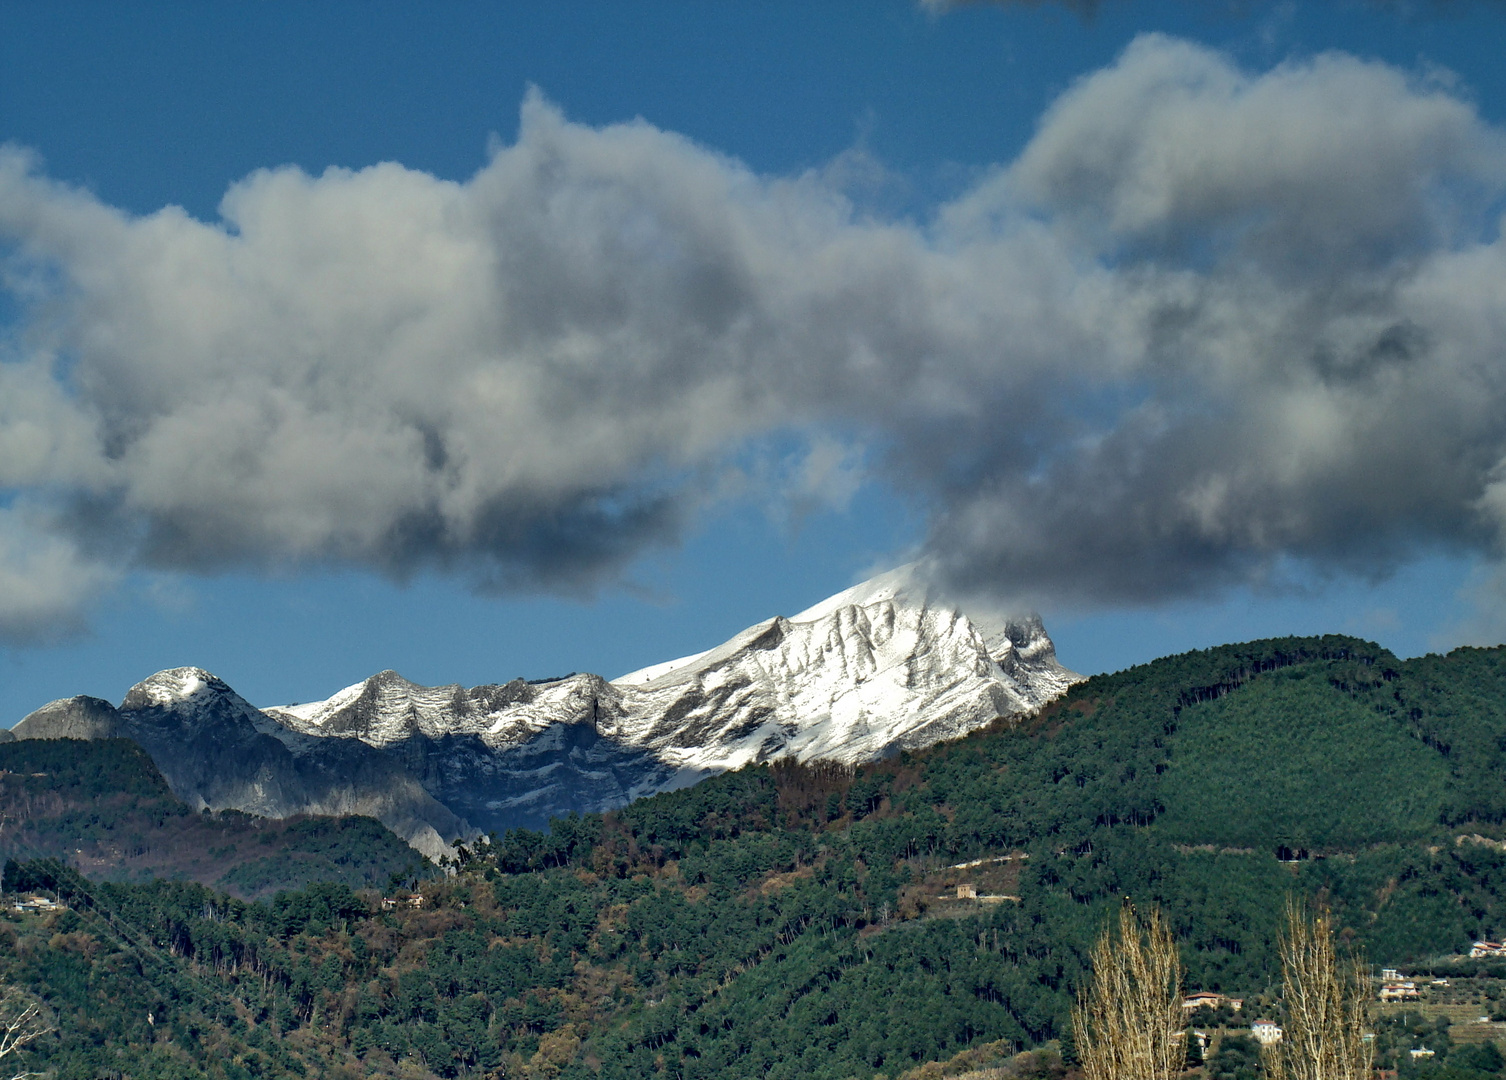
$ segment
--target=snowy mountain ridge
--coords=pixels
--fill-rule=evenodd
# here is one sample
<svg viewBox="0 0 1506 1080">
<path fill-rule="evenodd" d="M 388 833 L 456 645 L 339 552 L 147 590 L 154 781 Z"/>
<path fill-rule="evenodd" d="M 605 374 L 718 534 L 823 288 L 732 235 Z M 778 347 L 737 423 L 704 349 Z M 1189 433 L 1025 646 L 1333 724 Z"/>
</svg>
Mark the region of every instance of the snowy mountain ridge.
<svg viewBox="0 0 1506 1080">
<path fill-rule="evenodd" d="M 609 682 L 588 673 L 541 684 L 516 681 L 500 686 L 427 688 L 387 671 L 346 688 L 324 701 L 263 710 L 290 729 L 313 735 L 353 737 L 373 746 L 387 746 L 419 733 L 429 738 L 470 734 L 499 749 L 533 737 L 555 723 L 585 724 L 622 745 L 647 748 L 676 769 L 719 771 L 783 757 L 855 764 L 965 734 L 997 718 L 1028 714 L 1060 694 L 1079 677 L 1057 663 L 1053 646 L 1038 617 L 991 623 L 973 619 L 951 605 L 937 604 L 906 567 L 848 589 L 790 618 L 776 617 L 750 627 L 715 649 L 635 671 Z"/>
<path fill-rule="evenodd" d="M 213 675 L 193 667 L 160 672 L 132 688 L 118 709 L 92 697 L 66 699 L 40 708 L 14 728 L 17 738 L 125 736 L 141 742 L 182 797 L 203 805 L 280 816 L 300 812 L 371 812 L 430 855 L 455 836 L 522 825 L 537 827 L 566 811 L 601 811 L 729 769 L 783 758 L 856 764 L 961 736 L 997 720 L 1028 716 L 1080 678 L 1060 665 L 1039 617 L 1003 619 L 972 616 L 931 592 L 908 566 L 854 586 L 794 616 L 766 619 L 711 650 L 644 668 L 610 681 L 586 673 L 538 683 L 517 679 L 500 685 L 424 687 L 387 670 L 313 703 L 257 709 Z"/>
</svg>

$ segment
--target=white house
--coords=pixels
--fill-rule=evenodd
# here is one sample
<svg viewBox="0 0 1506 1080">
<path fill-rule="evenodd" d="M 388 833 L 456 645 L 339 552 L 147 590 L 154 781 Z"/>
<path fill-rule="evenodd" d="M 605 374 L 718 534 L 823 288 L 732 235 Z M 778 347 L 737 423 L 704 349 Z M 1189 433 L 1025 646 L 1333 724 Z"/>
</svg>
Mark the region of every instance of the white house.
<svg viewBox="0 0 1506 1080">
<path fill-rule="evenodd" d="M 1282 1028 L 1273 1021 L 1261 1019 L 1254 1022 L 1251 1026 L 1251 1032 L 1254 1038 L 1263 1046 L 1269 1046 L 1280 1042 L 1283 1034 Z"/>
</svg>

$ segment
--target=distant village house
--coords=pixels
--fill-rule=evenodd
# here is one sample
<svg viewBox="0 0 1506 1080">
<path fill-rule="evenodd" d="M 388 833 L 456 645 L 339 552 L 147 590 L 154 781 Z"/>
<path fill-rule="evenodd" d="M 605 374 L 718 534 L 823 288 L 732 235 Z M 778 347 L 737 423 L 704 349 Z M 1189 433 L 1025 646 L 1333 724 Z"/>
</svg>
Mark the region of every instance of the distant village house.
<svg viewBox="0 0 1506 1080">
<path fill-rule="evenodd" d="M 13 903 L 13 910 L 17 912 L 49 912 L 62 910 L 67 906 L 40 895 L 33 895 L 19 899 Z"/>
<path fill-rule="evenodd" d="M 1473 944 L 1469 954 L 1471 958 L 1494 957 L 1506 955 L 1506 944 L 1485 940 L 1477 940 Z"/>
<path fill-rule="evenodd" d="M 1272 1020 L 1256 1020 L 1251 1027 L 1251 1032 L 1254 1038 L 1263 1046 L 1269 1046 L 1280 1042 L 1283 1035 L 1283 1029 Z"/>
<path fill-rule="evenodd" d="M 1232 1011 L 1239 1012 L 1242 1008 L 1243 1000 L 1239 998 L 1232 998 L 1215 992 L 1198 992 L 1185 996 L 1182 1002 L 1182 1008 L 1186 1011 L 1190 1012 L 1200 1008 L 1206 1007 L 1215 1009 L 1227 1005 Z"/>
<path fill-rule="evenodd" d="M 985 894 L 981 895 L 977 893 L 975 884 L 969 883 L 964 883 L 956 885 L 956 898 L 960 900 L 973 900 L 985 905 L 1005 902 L 1005 901 L 1020 903 L 1020 897 L 1008 894 Z"/>
<path fill-rule="evenodd" d="M 1379 999 L 1384 1002 L 1407 1001 L 1415 1001 L 1419 999 L 1419 993 L 1413 981 L 1409 980 L 1385 982 L 1379 991 Z"/>
</svg>

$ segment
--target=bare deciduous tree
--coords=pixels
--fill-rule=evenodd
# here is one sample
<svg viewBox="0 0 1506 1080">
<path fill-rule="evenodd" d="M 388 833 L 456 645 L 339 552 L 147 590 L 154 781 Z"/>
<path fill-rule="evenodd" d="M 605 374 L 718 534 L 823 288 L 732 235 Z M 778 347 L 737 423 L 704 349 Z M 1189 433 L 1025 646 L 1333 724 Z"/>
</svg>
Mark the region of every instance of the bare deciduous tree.
<svg viewBox="0 0 1506 1080">
<path fill-rule="evenodd" d="M 1071 1019 L 1086 1080 L 1171 1080 L 1180 1074 L 1184 1060 L 1184 1044 L 1178 1035 L 1182 1026 L 1182 972 L 1176 944 L 1164 919 L 1154 908 L 1143 920 L 1126 900 L 1119 914 L 1117 935 L 1107 926 L 1091 952 L 1093 971 L 1090 986 L 1081 994 Z"/>
<path fill-rule="evenodd" d="M 18 1053 L 35 1040 L 55 1029 L 45 1007 L 37 1000 L 14 987 L 0 985 L 0 1062 Z M 23 1071 L 12 1075 L 7 1080 L 23 1080 L 40 1074 Z M 0 1072 L 9 1071 L 0 1066 Z"/>
<path fill-rule="evenodd" d="M 1266 1051 L 1267 1070 L 1273 1080 L 1365 1080 L 1370 1076 L 1372 1045 L 1364 1038 L 1369 1006 L 1369 982 L 1366 968 L 1358 955 L 1342 961 L 1334 947 L 1332 915 L 1324 908 L 1311 912 L 1303 902 L 1289 897 L 1286 912 L 1287 930 L 1278 943 L 1282 962 L 1285 1015 L 1282 1040 Z"/>
</svg>

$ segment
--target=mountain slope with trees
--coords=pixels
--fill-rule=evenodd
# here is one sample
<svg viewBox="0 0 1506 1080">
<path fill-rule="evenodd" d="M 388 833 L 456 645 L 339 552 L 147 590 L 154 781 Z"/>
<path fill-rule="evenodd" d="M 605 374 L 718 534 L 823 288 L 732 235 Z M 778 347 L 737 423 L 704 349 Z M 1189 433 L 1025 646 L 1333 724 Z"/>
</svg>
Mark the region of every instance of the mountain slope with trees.
<svg viewBox="0 0 1506 1080">
<path fill-rule="evenodd" d="M 376 896 L 323 885 L 248 905 L 193 884 L 89 884 L 52 863 L 19 863 L 9 875 L 78 895 L 69 913 L 7 916 L 0 978 L 40 994 L 63 1022 L 36 1058 L 71 1076 L 517 1076 L 587 1080 L 645 1077 L 892 1077 L 984 1044 L 1031 1046 L 1068 1037 L 1067 1016 L 1095 936 L 1125 895 L 1164 911 L 1192 985 L 1268 1002 L 1279 986 L 1275 944 L 1283 898 L 1291 893 L 1328 902 L 1340 937 L 1393 966 L 1455 953 L 1506 928 L 1506 650 L 1469 650 L 1407 662 L 1354 638 L 1279 639 L 1185 654 L 1084 683 L 1022 727 L 994 730 L 855 770 L 787 765 L 743 769 L 606 814 L 558 819 L 547 833 L 515 830 L 464 853 L 456 875 L 423 884 L 424 906 L 383 909 Z M 958 899 L 961 882 L 1008 899 Z"/>
<path fill-rule="evenodd" d="M 21 740 L 0 744 L 0 860 L 63 857 L 75 868 L 98 880 L 145 881 L 157 878 L 190 880 L 217 886 L 245 900 L 320 881 L 338 882 L 354 887 L 381 887 L 434 872 L 421 857 L 373 818 L 305 816 L 272 820 L 235 812 L 195 812 L 175 796 L 150 758 L 138 745 L 126 739 L 81 740 Z"/>
</svg>

